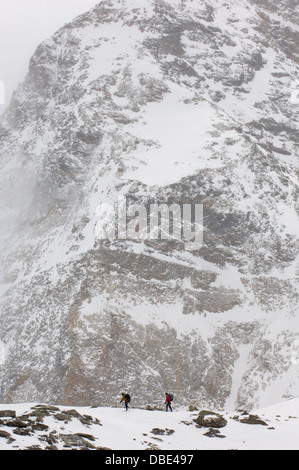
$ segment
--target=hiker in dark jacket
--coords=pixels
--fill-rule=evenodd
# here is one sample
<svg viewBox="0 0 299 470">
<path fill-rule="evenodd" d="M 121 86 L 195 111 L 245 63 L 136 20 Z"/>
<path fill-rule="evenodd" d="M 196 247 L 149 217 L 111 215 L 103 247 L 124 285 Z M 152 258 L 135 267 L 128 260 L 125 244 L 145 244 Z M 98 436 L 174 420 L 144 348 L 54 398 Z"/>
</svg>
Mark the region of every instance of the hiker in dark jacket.
<svg viewBox="0 0 299 470">
<path fill-rule="evenodd" d="M 128 407 L 129 403 L 131 400 L 130 395 L 128 394 L 122 393 L 122 401 L 121 399 L 120 403 L 124 402 L 126 411 L 128 411 Z"/>
<path fill-rule="evenodd" d="M 170 395 L 167 393 L 165 393 L 166 399 L 165 398 L 165 403 L 164 403 L 166 406 L 166 412 L 168 411 L 168 407 L 172 413 L 172 410 L 173 412 L 171 405 L 171 400 L 172 402 Z"/>
</svg>

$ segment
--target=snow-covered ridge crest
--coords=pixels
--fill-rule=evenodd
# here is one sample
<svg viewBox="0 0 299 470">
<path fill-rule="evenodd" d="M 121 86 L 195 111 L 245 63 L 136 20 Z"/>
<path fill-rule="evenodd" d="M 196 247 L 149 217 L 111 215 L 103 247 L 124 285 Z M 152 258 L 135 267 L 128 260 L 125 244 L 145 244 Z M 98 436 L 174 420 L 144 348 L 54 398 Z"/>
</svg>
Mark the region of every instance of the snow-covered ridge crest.
<svg viewBox="0 0 299 470">
<path fill-rule="evenodd" d="M 131 388 L 140 402 L 153 400 L 168 388 L 174 391 L 179 403 L 187 403 L 192 397 L 217 407 L 260 406 L 298 396 L 298 362 L 294 360 L 298 336 L 298 106 L 292 96 L 298 76 L 294 47 L 276 40 L 277 30 L 286 37 L 294 34 L 285 16 L 277 25 L 278 6 L 265 9 L 257 2 L 127 2 L 105 1 L 67 25 L 38 47 L 30 62 L 27 77 L 16 91 L 0 125 L 0 156 L 1 230 L 0 331 L 4 358 L 0 367 L 0 396 L 3 401 L 43 401 L 76 405 L 109 405 L 121 389 Z M 148 208 L 152 204 L 203 204 L 204 245 L 198 250 L 189 253 L 178 240 L 98 240 L 95 231 L 98 222 L 97 207 L 116 204 L 118 197 L 125 197 L 128 205 L 138 204 Z"/>
<path fill-rule="evenodd" d="M 291 400 L 262 410 L 255 410 L 251 414 L 244 410 L 231 413 L 225 411 L 203 410 L 194 406 L 176 409 L 173 413 L 166 413 L 163 409 L 154 410 L 149 406 L 145 409 L 132 408 L 127 412 L 119 408 L 78 407 L 74 408 L 58 406 L 36 404 L 0 405 L 0 450 L 96 450 L 109 451 L 147 450 L 151 451 L 182 450 L 194 451 L 199 450 L 298 450 L 298 423 L 299 415 L 298 400 Z M 107 464 L 112 464 L 111 459 L 120 464 L 123 454 L 104 453 L 100 454 Z M 133 468 L 141 457 L 136 453 L 132 462 Z M 156 452 L 149 453 L 153 465 Z M 194 456 L 193 451 L 188 457 L 187 463 Z M 173 459 L 182 457 L 173 455 Z M 174 465 L 181 460 L 173 461 Z"/>
</svg>

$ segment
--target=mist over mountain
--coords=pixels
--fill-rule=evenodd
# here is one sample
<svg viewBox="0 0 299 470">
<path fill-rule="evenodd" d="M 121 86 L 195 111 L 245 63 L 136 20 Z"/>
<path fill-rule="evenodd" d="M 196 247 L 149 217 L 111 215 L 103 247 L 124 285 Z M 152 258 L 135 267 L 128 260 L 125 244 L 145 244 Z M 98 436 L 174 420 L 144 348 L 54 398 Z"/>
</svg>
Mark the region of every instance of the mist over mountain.
<svg viewBox="0 0 299 470">
<path fill-rule="evenodd" d="M 298 87 L 298 16 L 295 1 L 227 0 L 210 1 L 106 0 L 62 28 L 38 47 L 31 59 L 25 81 L 19 86 L 0 122 L 0 325 L 0 339 L 4 353 L 0 366 L 0 402 L 43 402 L 75 406 L 113 405 L 122 390 L 129 390 L 136 404 L 157 404 L 166 391 L 172 391 L 180 405 L 197 403 L 231 410 L 241 407 L 264 407 L 299 395 L 298 358 L 299 323 L 298 292 L 298 126 L 299 110 Z M 203 244 L 198 250 L 186 250 L 182 240 L 97 238 L 100 208 L 115 205 L 121 196 L 129 205 L 171 204 L 201 204 L 203 208 Z"/>
</svg>

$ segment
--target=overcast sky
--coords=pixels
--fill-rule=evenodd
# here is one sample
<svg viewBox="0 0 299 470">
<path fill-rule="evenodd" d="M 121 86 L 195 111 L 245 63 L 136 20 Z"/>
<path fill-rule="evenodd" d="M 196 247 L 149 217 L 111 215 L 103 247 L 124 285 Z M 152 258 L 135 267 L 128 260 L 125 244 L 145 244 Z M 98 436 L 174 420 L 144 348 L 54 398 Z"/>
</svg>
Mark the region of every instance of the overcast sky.
<svg viewBox="0 0 299 470">
<path fill-rule="evenodd" d="M 101 1 L 99 0 L 0 0 L 0 114 L 9 103 L 10 98 L 13 91 L 24 78 L 27 72 L 29 61 L 36 48 L 41 42 L 54 34 L 56 30 L 80 14 L 88 10 Z M 5 88 L 5 105 L 2 105 L 2 95 L 1 90 L 3 81 Z"/>
</svg>

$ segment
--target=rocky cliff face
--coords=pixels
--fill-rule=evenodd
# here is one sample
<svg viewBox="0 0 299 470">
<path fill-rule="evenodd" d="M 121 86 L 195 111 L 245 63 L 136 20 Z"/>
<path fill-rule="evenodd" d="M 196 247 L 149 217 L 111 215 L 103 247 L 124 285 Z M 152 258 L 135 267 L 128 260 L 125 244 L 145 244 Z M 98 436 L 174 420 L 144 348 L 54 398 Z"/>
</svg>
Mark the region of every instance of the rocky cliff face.
<svg viewBox="0 0 299 470">
<path fill-rule="evenodd" d="M 173 391 L 179 403 L 198 402 L 220 407 L 264 405 L 299 394 L 298 361 L 294 359 L 298 342 L 298 94 L 298 28 L 291 0 L 272 3 L 257 1 L 143 1 L 105 1 L 59 30 L 54 36 L 40 45 L 31 59 L 27 78 L 14 94 L 11 104 L 0 123 L 1 259 L 1 330 L 0 401 L 45 401 L 65 405 L 113 404 L 123 389 L 130 390 L 136 404 L 157 403 L 166 389 Z M 128 203 L 203 204 L 204 243 L 200 249 L 187 251 L 180 240 L 97 239 L 95 229 L 99 221 L 98 206 L 116 203 L 119 196 L 127 198 Z"/>
</svg>

